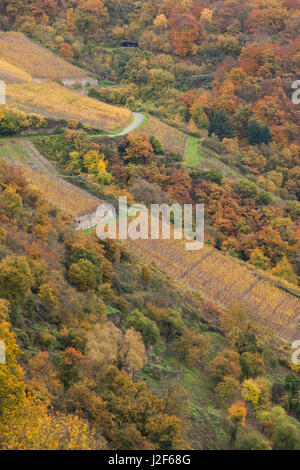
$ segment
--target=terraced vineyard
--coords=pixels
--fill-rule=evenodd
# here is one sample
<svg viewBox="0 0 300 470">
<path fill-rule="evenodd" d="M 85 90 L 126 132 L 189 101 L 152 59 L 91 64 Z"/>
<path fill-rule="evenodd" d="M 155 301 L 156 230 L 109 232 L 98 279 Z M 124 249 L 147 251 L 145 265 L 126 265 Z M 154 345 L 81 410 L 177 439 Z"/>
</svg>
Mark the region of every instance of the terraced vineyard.
<svg viewBox="0 0 300 470">
<path fill-rule="evenodd" d="M 300 332 L 297 323 L 300 318 L 300 304 L 299 299 L 262 278 L 262 276 L 250 270 L 245 264 L 223 254 L 211 247 L 207 246 L 198 251 L 185 251 L 185 241 L 177 240 L 127 240 L 126 244 L 150 262 L 154 262 L 159 268 L 169 273 L 192 289 L 201 291 L 203 296 L 225 307 L 230 307 L 233 300 L 239 301 L 244 307 L 261 326 L 272 330 L 283 339 L 290 341 L 299 338 Z M 38 188 L 47 200 L 74 217 L 92 213 L 98 206 L 100 201 L 96 198 L 59 178 L 51 178 L 24 167 L 24 173 L 29 182 Z"/>
<path fill-rule="evenodd" d="M 21 69 L 28 73 L 33 77 L 50 79 L 61 78 L 78 78 L 87 76 L 87 72 L 65 61 L 51 52 L 43 48 L 36 44 L 21 33 L 15 32 L 0 32 L 0 58 Z"/>
<path fill-rule="evenodd" d="M 146 122 L 133 133 L 134 134 L 138 135 L 142 134 L 148 137 L 153 136 L 157 137 L 162 144 L 164 151 L 171 151 L 179 153 L 184 156 L 186 144 L 188 136 L 180 131 L 168 125 L 157 119 L 150 116 Z"/>
<path fill-rule="evenodd" d="M 211 247 L 205 246 L 202 250 L 186 252 L 183 241 L 137 240 L 139 241 L 128 241 L 129 245 L 141 255 L 150 262 L 154 262 L 161 269 L 168 272 L 191 288 L 200 291 L 206 298 L 214 301 L 225 307 L 230 307 L 233 300 L 239 301 L 250 313 L 255 321 L 264 327 L 273 330 L 277 335 L 286 340 L 299 339 L 300 332 L 296 322 L 300 319 L 300 303 L 298 298 L 273 285 L 249 269 L 242 262 L 226 256 Z"/>
<path fill-rule="evenodd" d="M 60 119 L 74 119 L 87 124 L 109 130 L 124 128 L 131 120 L 132 113 L 128 110 L 124 108 L 119 108 L 76 93 L 54 82 L 47 82 L 39 83 L 33 82 L 24 84 L 9 84 L 7 87 L 7 102 L 15 104 L 23 110 L 29 112 L 34 112 L 49 118 Z"/>
<path fill-rule="evenodd" d="M 57 171 L 53 164 L 42 155 L 29 139 L 25 138 L 8 138 L 0 140 L 0 158 L 3 158 L 10 163 L 27 167 L 33 170 L 38 171 L 45 174 L 53 177 L 57 175 Z"/>
<path fill-rule="evenodd" d="M 297 326 L 300 319 L 300 303 L 298 298 L 280 288 L 276 287 L 273 282 L 267 280 L 247 267 L 244 263 L 221 253 L 209 246 L 205 246 L 201 251 L 185 251 L 184 241 L 176 240 L 141 240 L 135 241 L 127 240 L 127 245 L 136 251 L 145 259 L 156 264 L 160 268 L 169 273 L 192 289 L 200 291 L 203 296 L 226 307 L 230 307 L 233 300 L 239 301 L 260 325 L 273 331 L 282 338 L 289 341 L 300 337 L 300 330 Z M 4 139 L 0 144 L 0 156 L 6 156 L 7 160 L 30 168 L 24 168 L 24 173 L 29 182 L 40 190 L 44 197 L 59 208 L 75 218 L 95 211 L 101 201 L 85 192 L 57 177 L 55 167 L 36 151 L 28 139 L 22 139 Z M 285 283 L 278 282 L 285 287 Z"/>
<path fill-rule="evenodd" d="M 70 184 L 59 178 L 46 176 L 29 168 L 23 168 L 23 173 L 26 179 L 31 185 L 39 190 L 45 199 L 60 209 L 73 217 L 78 217 L 93 212 L 98 206 L 100 202 L 97 198 L 71 184 Z"/>
<path fill-rule="evenodd" d="M 31 75 L 18 67 L 17 67 L 2 59 L 0 59 L 0 80 L 2 80 L 6 83 L 26 83 L 32 81 L 32 79 Z"/>
</svg>

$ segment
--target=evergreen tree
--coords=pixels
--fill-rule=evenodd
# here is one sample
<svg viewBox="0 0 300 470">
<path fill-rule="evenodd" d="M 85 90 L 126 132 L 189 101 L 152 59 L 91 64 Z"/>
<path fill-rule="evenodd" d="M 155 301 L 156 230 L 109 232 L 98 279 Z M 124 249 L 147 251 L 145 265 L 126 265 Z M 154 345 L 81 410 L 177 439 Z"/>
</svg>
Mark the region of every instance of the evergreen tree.
<svg viewBox="0 0 300 470">
<path fill-rule="evenodd" d="M 249 123 L 248 130 L 248 141 L 249 145 L 257 145 L 264 143 L 268 145 L 272 140 L 272 136 L 269 125 L 268 124 L 262 125 L 257 122 L 257 121 L 254 120 Z"/>
<path fill-rule="evenodd" d="M 160 141 L 155 136 L 151 135 L 149 139 L 149 141 L 151 144 L 153 148 L 155 154 L 157 155 L 162 153 L 163 151 L 162 145 Z"/>
<path fill-rule="evenodd" d="M 210 118 L 209 129 L 209 136 L 213 135 L 211 134 L 215 134 L 220 138 L 218 139 L 222 140 L 225 138 L 233 138 L 235 133 L 234 127 L 230 120 L 228 118 L 225 111 L 221 110 L 222 111 L 217 111 L 212 114 Z"/>
</svg>

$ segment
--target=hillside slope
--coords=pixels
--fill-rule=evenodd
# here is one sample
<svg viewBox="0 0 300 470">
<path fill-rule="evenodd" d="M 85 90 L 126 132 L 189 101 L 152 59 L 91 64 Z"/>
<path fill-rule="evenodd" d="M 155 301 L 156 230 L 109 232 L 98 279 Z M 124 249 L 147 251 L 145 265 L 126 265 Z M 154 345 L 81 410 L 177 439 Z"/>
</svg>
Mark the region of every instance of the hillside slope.
<svg viewBox="0 0 300 470">
<path fill-rule="evenodd" d="M 6 83 L 27 83 L 31 81 L 32 81 L 32 79 L 31 75 L 24 70 L 6 61 L 7 60 L 0 59 L 0 80 L 4 81 Z"/>
<path fill-rule="evenodd" d="M 22 69 L 28 73 L 34 78 L 56 79 L 63 78 L 78 78 L 88 76 L 87 72 L 67 62 L 48 50 L 41 47 L 26 37 L 24 34 L 16 32 L 0 32 L 0 58 L 8 62 L 13 65 Z"/>
<path fill-rule="evenodd" d="M 53 164 L 41 154 L 31 141 L 27 138 L 8 138 L 6 139 L 0 140 L 0 157 L 3 158 L 10 163 L 23 166 L 28 168 L 42 173 L 48 176 L 58 176 L 58 172 Z"/>
<path fill-rule="evenodd" d="M 299 338 L 298 320 L 300 319 L 300 304 L 299 299 L 265 280 L 259 275 L 249 269 L 245 264 L 206 245 L 202 250 L 194 252 L 186 252 L 183 241 L 140 240 L 132 241 L 127 239 L 126 244 L 150 263 L 154 263 L 162 270 L 169 273 L 192 289 L 199 290 L 204 297 L 217 303 L 224 307 L 230 308 L 233 302 L 236 301 L 243 305 L 252 319 L 256 321 L 264 328 L 269 328 L 287 342 Z M 25 168 L 24 173 L 28 181 L 40 190 L 46 199 L 73 217 L 93 212 L 102 201 L 70 184 L 56 178 L 50 178 Z"/>
<path fill-rule="evenodd" d="M 224 254 L 209 246 L 205 246 L 202 250 L 194 252 L 186 252 L 182 241 L 176 240 L 172 241 L 154 240 L 127 241 L 130 246 L 150 262 L 154 262 L 161 269 L 168 272 L 191 288 L 200 291 L 206 298 L 218 303 L 224 307 L 230 307 L 234 300 L 242 304 L 252 318 L 265 328 L 269 328 L 284 340 L 293 340 L 298 338 L 300 333 L 297 322 L 300 318 L 300 303 L 299 299 L 264 280 L 260 276 L 249 270 L 246 265 L 231 257 Z"/>
<path fill-rule="evenodd" d="M 131 112 L 124 108 L 119 108 L 90 98 L 77 93 L 62 86 L 54 82 L 37 83 L 33 82 L 25 84 L 9 84 L 7 87 L 7 102 L 16 105 L 25 111 L 35 112 L 49 118 L 62 119 L 74 119 L 93 126 L 111 130 L 122 128 L 126 126 L 131 120 Z"/>
<path fill-rule="evenodd" d="M 72 217 L 76 217 L 93 212 L 97 208 L 101 201 L 84 191 L 74 186 L 59 178 L 52 177 L 43 175 L 43 174 L 32 170 L 28 168 L 23 168 L 22 171 L 28 183 L 29 183 L 35 188 L 39 190 L 45 199 Z"/>
<path fill-rule="evenodd" d="M 218 326 L 220 315 L 226 315 L 219 308 L 212 309 L 200 296 L 155 267 L 145 265 L 143 259 L 116 243 L 101 242 L 91 233 L 73 233 L 71 220 L 40 197 L 25 184 L 18 170 L 0 161 L 0 232 L 1 236 L 0 271 L 0 339 L 14 346 L 8 359 L 10 367 L 0 370 L 7 372 L 1 385 L 2 391 L 7 382 L 14 398 L 20 389 L 18 402 L 1 398 L 3 412 L 0 424 L 0 449 L 11 449 L 124 449 L 136 450 L 165 449 L 225 449 L 232 447 L 227 408 L 239 398 L 245 383 L 239 363 L 248 353 L 234 351 L 229 337 Z M 275 362 L 278 354 L 273 338 L 264 333 L 263 343 L 252 325 L 256 353 L 249 356 L 257 360 L 260 383 L 284 387 L 289 369 Z M 224 370 L 235 374 L 236 379 L 228 377 L 235 386 L 228 396 L 219 393 L 222 376 L 216 380 L 214 372 L 216 362 L 225 360 L 228 352 L 232 359 Z M 260 422 L 251 417 L 240 431 L 236 447 L 245 447 L 244 441 L 254 430 L 267 448 L 274 444 L 266 431 L 262 437 Z M 284 422 L 293 425 L 297 436 L 300 428 L 295 420 L 287 415 Z M 86 278 L 80 266 L 89 268 L 99 276 Z M 272 352 L 263 359 L 261 344 L 266 350 L 271 339 Z M 277 401 L 263 402 L 270 414 Z M 16 368 L 16 353 L 19 347 L 23 351 Z M 152 426 L 159 422 L 158 432 L 149 432 Z M 11 205 L 11 195 L 19 205 Z M 166 438 L 161 429 L 170 431 Z M 52 409 L 47 415 L 48 402 Z M 71 425 L 72 434 L 67 432 Z"/>
<path fill-rule="evenodd" d="M 185 152 L 185 148 L 188 136 L 179 130 L 176 129 L 151 116 L 149 116 L 147 120 L 144 124 L 134 131 L 134 134 L 139 135 L 144 135 L 148 137 L 155 136 L 161 142 L 162 146 L 165 151 L 170 151 L 179 153 L 184 156 Z"/>
</svg>

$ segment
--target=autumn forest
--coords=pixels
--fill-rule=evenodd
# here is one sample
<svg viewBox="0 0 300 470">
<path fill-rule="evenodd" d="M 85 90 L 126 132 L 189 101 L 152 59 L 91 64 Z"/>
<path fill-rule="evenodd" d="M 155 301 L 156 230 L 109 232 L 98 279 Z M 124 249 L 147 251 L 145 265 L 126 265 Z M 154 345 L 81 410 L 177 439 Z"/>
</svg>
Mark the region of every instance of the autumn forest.
<svg viewBox="0 0 300 470">
<path fill-rule="evenodd" d="M 300 0 L 2 0 L 0 4 L 0 80 L 6 87 L 0 103 L 0 450 L 188 451 L 199 450 L 300 450 L 300 368 L 295 343 L 300 335 Z M 204 248 L 189 253 L 181 240 L 99 240 L 94 226 L 78 230 L 80 220 L 90 217 L 104 201 L 117 209 L 119 196 L 126 196 L 130 206 L 139 202 L 149 208 L 154 204 L 203 204 L 205 212 Z"/>
</svg>

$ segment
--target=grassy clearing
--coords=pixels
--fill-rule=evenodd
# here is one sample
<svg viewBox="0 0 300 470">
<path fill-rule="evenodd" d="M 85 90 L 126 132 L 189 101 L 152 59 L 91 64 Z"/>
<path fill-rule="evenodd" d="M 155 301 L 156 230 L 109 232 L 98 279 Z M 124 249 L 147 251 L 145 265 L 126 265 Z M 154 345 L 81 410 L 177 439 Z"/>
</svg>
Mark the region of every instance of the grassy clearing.
<svg viewBox="0 0 300 470">
<path fill-rule="evenodd" d="M 187 391 L 189 399 L 188 419 L 190 423 L 189 438 L 195 448 L 210 449 L 223 449 L 227 447 L 228 443 L 228 433 L 225 431 L 226 427 L 226 421 L 223 413 L 215 399 L 214 390 L 215 385 L 204 371 L 194 368 L 189 368 L 185 367 L 183 371 L 182 383 Z"/>
<path fill-rule="evenodd" d="M 194 167 L 198 165 L 200 159 L 199 144 L 199 139 L 191 136 L 189 136 L 186 143 L 185 156 L 185 166 L 193 168 Z"/>
<path fill-rule="evenodd" d="M 189 136 L 186 144 L 185 155 L 184 167 L 194 168 L 196 167 L 202 170 L 207 170 L 214 169 L 219 171 L 223 176 L 235 181 L 238 181 L 245 177 L 236 169 L 232 168 L 225 163 L 221 161 L 220 157 L 210 149 L 207 148 L 202 145 L 199 139 L 191 136 Z"/>
<path fill-rule="evenodd" d="M 204 367 L 190 367 L 176 359 L 174 352 L 170 350 L 164 345 L 158 345 L 154 351 L 152 357 L 143 370 L 138 374 L 138 378 L 140 378 L 147 382 L 152 390 L 160 396 L 164 394 L 173 381 L 178 382 L 184 387 L 187 397 L 187 405 L 184 419 L 188 427 L 188 438 L 192 445 L 196 449 L 224 449 L 228 444 L 228 434 L 226 431 L 226 421 L 224 417 L 224 410 L 220 408 L 220 404 L 217 400 L 214 391 L 215 385 L 205 371 Z M 215 357 L 217 353 L 225 347 L 224 338 L 208 331 L 207 333 L 211 340 L 211 357 Z"/>
</svg>

